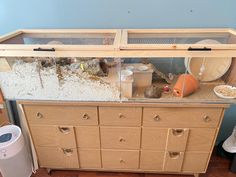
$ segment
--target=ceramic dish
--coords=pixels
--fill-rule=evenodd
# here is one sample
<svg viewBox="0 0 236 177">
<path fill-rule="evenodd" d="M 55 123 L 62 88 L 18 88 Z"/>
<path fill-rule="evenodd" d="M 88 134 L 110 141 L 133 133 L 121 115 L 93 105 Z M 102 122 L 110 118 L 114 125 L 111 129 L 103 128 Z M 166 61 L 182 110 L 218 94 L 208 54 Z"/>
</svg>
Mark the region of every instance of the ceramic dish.
<svg viewBox="0 0 236 177">
<path fill-rule="evenodd" d="M 139 66 L 137 69 L 140 71 L 146 71 L 150 68 L 147 66 Z"/>
<path fill-rule="evenodd" d="M 221 85 L 214 87 L 214 92 L 218 97 L 226 99 L 232 99 L 236 98 L 236 87 L 235 87 L 228 85 Z"/>
</svg>

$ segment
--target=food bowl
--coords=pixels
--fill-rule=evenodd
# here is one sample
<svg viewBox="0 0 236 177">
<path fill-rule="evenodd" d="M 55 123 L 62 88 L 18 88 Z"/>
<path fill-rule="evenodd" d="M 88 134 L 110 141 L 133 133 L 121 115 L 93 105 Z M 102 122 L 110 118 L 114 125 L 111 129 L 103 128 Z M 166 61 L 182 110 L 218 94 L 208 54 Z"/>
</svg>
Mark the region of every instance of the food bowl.
<svg viewBox="0 0 236 177">
<path fill-rule="evenodd" d="M 236 87 L 235 87 L 228 85 L 221 85 L 214 87 L 214 89 L 213 89 L 215 94 L 219 97 L 225 99 L 232 99 L 236 98 Z"/>
<path fill-rule="evenodd" d="M 146 71 L 150 68 L 148 66 L 142 65 L 140 67 L 139 65 L 137 69 L 140 71 Z"/>
</svg>

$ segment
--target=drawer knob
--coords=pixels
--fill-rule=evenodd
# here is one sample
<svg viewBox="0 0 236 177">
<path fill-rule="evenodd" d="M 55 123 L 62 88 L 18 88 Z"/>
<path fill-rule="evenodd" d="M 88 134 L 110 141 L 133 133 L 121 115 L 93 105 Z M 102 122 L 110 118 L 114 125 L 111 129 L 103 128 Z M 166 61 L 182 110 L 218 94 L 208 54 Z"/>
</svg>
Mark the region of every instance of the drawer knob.
<svg viewBox="0 0 236 177">
<path fill-rule="evenodd" d="M 59 131 L 64 134 L 68 134 L 70 132 L 70 128 L 66 127 L 58 127 Z"/>
<path fill-rule="evenodd" d="M 43 118 L 43 114 L 39 112 L 37 112 L 36 115 L 36 117 L 40 119 L 41 118 Z"/>
<path fill-rule="evenodd" d="M 211 120 L 211 118 L 207 115 L 205 115 L 203 119 L 205 122 L 210 122 Z"/>
<path fill-rule="evenodd" d="M 121 137 L 120 137 L 119 141 L 121 142 L 125 142 L 125 139 Z"/>
<path fill-rule="evenodd" d="M 70 149 L 62 148 L 63 153 L 67 156 L 71 156 L 73 153 L 73 149 Z"/>
<path fill-rule="evenodd" d="M 175 136 L 182 136 L 184 134 L 184 130 L 182 129 L 172 129 L 172 134 Z"/>
<path fill-rule="evenodd" d="M 82 117 L 84 120 L 88 120 L 89 119 L 89 115 L 86 113 L 84 113 Z"/>
<path fill-rule="evenodd" d="M 125 116 L 121 113 L 119 113 L 119 118 L 125 118 Z"/>
<path fill-rule="evenodd" d="M 178 159 L 180 155 L 180 152 L 169 152 L 169 157 L 172 159 Z"/>
<path fill-rule="evenodd" d="M 160 116 L 159 115 L 155 115 L 153 119 L 156 121 L 160 121 Z"/>
<path fill-rule="evenodd" d="M 120 163 L 124 163 L 126 162 L 122 159 L 120 159 Z"/>
</svg>

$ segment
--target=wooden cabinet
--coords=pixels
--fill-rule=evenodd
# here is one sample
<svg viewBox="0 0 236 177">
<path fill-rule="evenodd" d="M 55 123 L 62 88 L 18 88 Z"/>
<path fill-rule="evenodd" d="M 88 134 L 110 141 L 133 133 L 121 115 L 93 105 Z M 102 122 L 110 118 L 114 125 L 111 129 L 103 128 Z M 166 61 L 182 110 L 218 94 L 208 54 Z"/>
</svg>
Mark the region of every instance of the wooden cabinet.
<svg viewBox="0 0 236 177">
<path fill-rule="evenodd" d="M 78 151 L 79 155 L 79 160 L 80 168 L 85 169 L 90 169 L 95 168 L 93 169 L 101 168 L 101 156 L 100 149 L 80 149 L 79 147 Z"/>
<path fill-rule="evenodd" d="M 25 106 L 26 115 L 30 123 L 35 124 L 53 125 L 57 124 L 70 125 L 97 125 L 98 123 L 97 107 L 89 107 L 81 106 L 83 107 L 69 106 L 65 106 L 59 105 L 61 106 L 56 106 L 50 105 L 52 106 L 38 105 L 29 105 Z"/>
<path fill-rule="evenodd" d="M 79 168 L 78 158 L 77 149 L 75 148 L 68 148 L 50 147 L 37 147 L 37 152 L 39 163 L 39 164 L 41 167 L 60 168 Z"/>
<path fill-rule="evenodd" d="M 145 150 L 141 150 L 140 164 L 140 168 L 144 170 L 150 170 L 163 171 L 164 164 L 165 152 L 163 151 L 155 151 Z"/>
<path fill-rule="evenodd" d="M 102 156 L 103 168 L 114 169 L 138 169 L 139 165 L 139 151 L 131 150 L 102 150 Z"/>
<path fill-rule="evenodd" d="M 123 128 L 125 127 L 119 128 L 121 127 L 101 127 L 101 148 L 106 149 L 140 149 L 140 138 L 141 128 L 127 127 Z"/>
<path fill-rule="evenodd" d="M 221 116 L 222 110 L 217 108 L 186 108 L 176 108 L 170 107 L 172 108 L 144 108 L 143 113 L 143 125 L 146 126 L 170 127 L 176 128 L 177 127 L 184 127 L 182 128 L 191 127 L 218 127 Z"/>
<path fill-rule="evenodd" d="M 60 103 L 56 104 L 38 103 L 23 103 L 24 111 L 37 153 L 39 163 L 41 167 L 54 168 L 61 168 L 90 169 L 120 171 L 151 172 L 190 173 L 204 173 L 207 167 L 224 111 L 224 105 L 202 105 L 180 106 L 178 105 L 169 107 L 161 104 L 156 104 L 153 106 L 143 103 L 128 106 L 124 103 L 114 103 L 108 106 L 100 105 L 101 103 L 80 104 Z"/>
<path fill-rule="evenodd" d="M 99 111 L 100 123 L 102 125 L 127 126 L 139 126 L 141 125 L 142 109 L 141 107 L 103 107 L 99 107 Z"/>
</svg>

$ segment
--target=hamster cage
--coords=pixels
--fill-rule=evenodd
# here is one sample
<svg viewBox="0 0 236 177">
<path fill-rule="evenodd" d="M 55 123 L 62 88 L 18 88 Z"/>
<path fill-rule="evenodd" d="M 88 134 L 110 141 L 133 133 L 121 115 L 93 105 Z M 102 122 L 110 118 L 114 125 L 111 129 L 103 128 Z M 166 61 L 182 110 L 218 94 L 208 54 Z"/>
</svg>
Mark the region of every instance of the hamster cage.
<svg viewBox="0 0 236 177">
<path fill-rule="evenodd" d="M 134 30 L 20 30 L 11 34 L 4 36 L 0 39 L 0 58 L 1 56 L 0 77 L 1 87 L 3 91 L 4 95 L 7 99 L 36 100 L 115 101 L 136 101 L 161 102 L 233 102 L 233 99 L 225 99 L 236 97 L 234 70 L 235 66 L 236 42 L 236 32 L 231 29 L 177 29 L 155 30 Z M 231 86 L 224 86 L 226 84 Z"/>
</svg>

